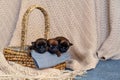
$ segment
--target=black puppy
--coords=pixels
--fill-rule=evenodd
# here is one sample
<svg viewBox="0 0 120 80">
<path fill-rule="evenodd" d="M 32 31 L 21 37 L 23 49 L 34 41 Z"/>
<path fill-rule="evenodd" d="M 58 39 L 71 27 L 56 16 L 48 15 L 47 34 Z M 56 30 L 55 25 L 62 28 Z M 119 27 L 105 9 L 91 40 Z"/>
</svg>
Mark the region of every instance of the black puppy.
<svg viewBox="0 0 120 80">
<path fill-rule="evenodd" d="M 41 38 L 38 39 L 34 42 L 32 42 L 32 46 L 29 47 L 30 50 L 34 50 L 39 53 L 42 54 L 47 51 L 48 48 L 47 43 L 47 39 Z"/>
<path fill-rule="evenodd" d="M 47 42 L 48 46 L 48 52 L 52 53 L 50 54 L 56 54 L 59 58 L 61 55 L 61 53 L 60 53 L 58 45 L 59 45 L 57 40 L 53 39 L 49 39 Z"/>
<path fill-rule="evenodd" d="M 58 42 L 59 44 L 59 51 L 62 53 L 67 52 L 70 47 L 71 46 L 74 44 L 70 43 L 70 42 L 67 38 L 60 36 L 55 38 Z"/>
</svg>

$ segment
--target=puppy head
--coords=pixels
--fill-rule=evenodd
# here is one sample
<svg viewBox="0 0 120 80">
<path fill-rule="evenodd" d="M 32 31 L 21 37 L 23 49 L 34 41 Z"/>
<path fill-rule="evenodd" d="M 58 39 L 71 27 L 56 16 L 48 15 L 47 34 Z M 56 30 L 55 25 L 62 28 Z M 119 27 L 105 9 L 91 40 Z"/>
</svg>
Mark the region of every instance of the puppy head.
<svg viewBox="0 0 120 80">
<path fill-rule="evenodd" d="M 43 53 L 47 51 L 47 40 L 42 38 L 37 39 L 35 42 L 32 42 L 33 49 L 37 52 L 39 53 Z"/>
<path fill-rule="evenodd" d="M 59 50 L 59 46 L 58 48 L 59 45 L 57 40 L 53 39 L 49 39 L 48 42 L 48 51 L 52 54 L 56 54 L 59 58 L 61 55 L 61 54 Z"/>
<path fill-rule="evenodd" d="M 58 51 L 58 41 L 54 39 L 49 39 L 48 42 L 48 49 L 53 52 Z"/>
<path fill-rule="evenodd" d="M 67 38 L 63 37 L 56 37 L 56 39 L 59 43 L 59 49 L 61 53 L 62 53 L 66 52 L 69 48 L 69 47 L 73 45 L 71 42 L 70 44 L 70 42 Z"/>
<path fill-rule="evenodd" d="M 68 51 L 69 47 L 73 45 L 73 44 L 66 40 L 61 40 L 60 45 L 59 43 L 59 48 L 60 52 L 64 53 L 64 52 Z"/>
</svg>

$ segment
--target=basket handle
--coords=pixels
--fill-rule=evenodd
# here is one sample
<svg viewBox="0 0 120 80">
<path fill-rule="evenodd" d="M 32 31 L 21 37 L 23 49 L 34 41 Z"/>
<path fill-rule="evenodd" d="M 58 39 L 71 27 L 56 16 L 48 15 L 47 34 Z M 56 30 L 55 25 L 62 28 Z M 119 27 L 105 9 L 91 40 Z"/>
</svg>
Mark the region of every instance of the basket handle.
<svg viewBox="0 0 120 80">
<path fill-rule="evenodd" d="M 25 50 L 26 40 L 27 29 L 29 16 L 30 14 L 34 9 L 38 9 L 43 13 L 45 21 L 45 25 L 44 38 L 48 39 L 49 31 L 49 26 L 50 26 L 49 22 L 48 13 L 43 9 L 45 8 L 43 8 L 38 5 L 31 5 L 33 6 L 29 7 L 23 16 L 22 23 L 21 37 L 21 46 L 20 51 L 24 51 Z"/>
</svg>

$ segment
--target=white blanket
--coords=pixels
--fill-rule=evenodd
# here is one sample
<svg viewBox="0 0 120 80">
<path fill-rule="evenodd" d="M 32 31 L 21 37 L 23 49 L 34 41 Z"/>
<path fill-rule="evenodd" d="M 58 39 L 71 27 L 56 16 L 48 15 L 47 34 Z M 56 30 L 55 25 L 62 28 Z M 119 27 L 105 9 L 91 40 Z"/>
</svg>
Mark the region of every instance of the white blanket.
<svg viewBox="0 0 120 80">
<path fill-rule="evenodd" d="M 71 50 L 72 54 L 72 58 L 73 57 L 78 60 L 80 64 L 79 67 L 74 67 L 75 68 L 79 68 L 79 70 L 85 69 L 84 70 L 90 69 L 95 67 L 98 61 L 97 57 L 102 58 L 100 57 L 107 59 L 111 58 L 114 59 L 120 59 L 120 9 L 120 5 L 119 7 L 120 0 L 68 0 L 18 0 L 20 1 L 12 0 L 0 0 L 0 49 L 8 45 L 9 42 L 12 46 L 20 45 L 21 21 L 24 13 L 29 6 L 34 4 L 38 4 L 45 8 L 45 10 L 47 10 L 49 14 L 51 27 L 50 36 L 52 38 L 60 35 L 65 37 L 69 39 L 74 45 Z M 40 37 L 43 37 L 44 28 L 44 24 L 43 15 L 37 10 L 36 10 L 30 14 L 27 38 L 28 44 Z M 15 73 L 19 72 L 25 75 L 28 75 L 34 73 L 38 74 L 39 71 L 34 70 L 29 68 L 26 68 L 16 64 L 12 65 L 8 65 L 1 53 L 0 60 L 0 69 L 7 74 L 11 72 Z M 73 67 L 73 65 L 78 66 L 78 63 L 77 65 L 73 63 L 70 67 L 72 66 Z M 96 57 L 96 54 L 97 50 L 98 52 Z M 77 61 L 72 61 L 75 62 Z"/>
<path fill-rule="evenodd" d="M 84 75 L 82 74 L 86 71 L 82 71 L 77 69 L 75 70 L 76 69 L 72 69 L 76 71 L 67 71 L 61 70 L 50 68 L 41 70 L 29 68 L 30 67 L 25 67 L 20 65 L 13 62 L 7 62 L 5 58 L 4 57 L 3 53 L 0 52 L 0 60 L 1 58 L 0 63 L 0 80 L 5 80 L 5 79 L 9 80 L 14 79 L 16 80 L 27 79 L 25 78 L 33 80 L 36 79 L 55 79 L 59 80 L 60 79 L 64 80 L 65 79 L 69 79 L 75 77 L 77 75 Z M 70 65 L 67 65 L 72 68 L 74 65 L 74 67 L 76 66 L 80 66 L 78 65 L 78 61 L 77 63 L 76 61 L 77 65 L 74 63 L 75 64 L 71 63 Z M 77 60 L 73 60 L 71 61 L 75 61 Z"/>
</svg>

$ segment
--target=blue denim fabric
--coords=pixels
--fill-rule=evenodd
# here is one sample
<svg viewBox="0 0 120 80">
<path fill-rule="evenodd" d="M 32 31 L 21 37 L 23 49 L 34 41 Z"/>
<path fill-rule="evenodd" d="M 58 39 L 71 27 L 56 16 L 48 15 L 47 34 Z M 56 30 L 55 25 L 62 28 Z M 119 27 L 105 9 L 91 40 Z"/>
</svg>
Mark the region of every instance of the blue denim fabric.
<svg viewBox="0 0 120 80">
<path fill-rule="evenodd" d="M 105 61 L 100 61 L 95 69 L 89 70 L 85 76 L 81 77 L 77 76 L 75 80 L 120 80 L 120 60 L 109 60 Z"/>
</svg>

